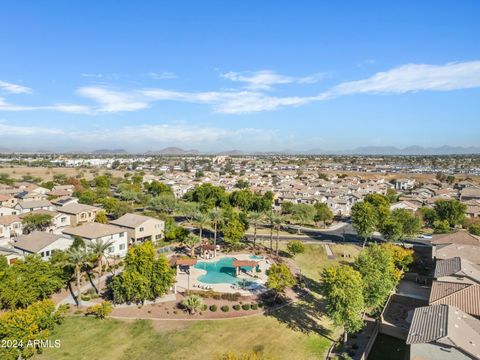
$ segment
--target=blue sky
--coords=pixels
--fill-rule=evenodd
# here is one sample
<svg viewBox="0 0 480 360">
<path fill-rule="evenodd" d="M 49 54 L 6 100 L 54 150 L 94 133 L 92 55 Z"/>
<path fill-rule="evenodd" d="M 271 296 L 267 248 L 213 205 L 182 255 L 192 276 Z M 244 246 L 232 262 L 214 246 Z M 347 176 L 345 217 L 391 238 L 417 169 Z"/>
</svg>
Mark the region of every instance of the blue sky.
<svg viewBox="0 0 480 360">
<path fill-rule="evenodd" d="M 405 146 L 478 145 L 480 132 L 480 2 L 476 1 L 244 1 L 238 2 L 216 1 L 8 1 L 0 3 L 0 148 L 87 150 L 116 147 L 134 151 L 153 150 L 168 146 L 212 151 L 229 149 L 264 150 L 350 149 L 359 146 Z"/>
</svg>

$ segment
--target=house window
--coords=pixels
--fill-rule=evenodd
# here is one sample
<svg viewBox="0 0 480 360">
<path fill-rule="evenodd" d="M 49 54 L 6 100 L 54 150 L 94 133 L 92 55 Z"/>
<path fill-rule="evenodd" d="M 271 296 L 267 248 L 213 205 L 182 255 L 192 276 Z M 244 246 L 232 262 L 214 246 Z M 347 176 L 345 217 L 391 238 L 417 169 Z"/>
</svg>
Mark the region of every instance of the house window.
<svg viewBox="0 0 480 360">
<path fill-rule="evenodd" d="M 157 234 L 155 237 L 156 240 L 158 240 L 162 238 L 162 235 L 161 234 Z"/>
<path fill-rule="evenodd" d="M 124 237 L 125 235 L 124 231 L 123 233 L 122 231 L 119 235 L 119 237 Z"/>
<path fill-rule="evenodd" d="M 41 252 L 40 254 L 42 258 L 45 256 L 44 252 Z"/>
<path fill-rule="evenodd" d="M 62 223 L 65 223 L 66 221 L 66 217 L 62 217 L 61 220 Z"/>
<path fill-rule="evenodd" d="M 46 251 L 45 254 L 47 257 L 50 256 L 50 251 Z"/>
<path fill-rule="evenodd" d="M 120 244 L 119 246 L 119 250 L 124 250 L 125 248 L 125 244 Z"/>
<path fill-rule="evenodd" d="M 139 230 L 141 232 L 145 231 L 144 230 L 144 227 L 140 227 Z"/>
<path fill-rule="evenodd" d="M 85 213 L 81 213 L 80 218 L 83 219 L 86 217 Z"/>
<path fill-rule="evenodd" d="M 110 253 L 113 253 L 115 249 L 114 250 L 114 246 L 110 246 L 108 249 L 109 254 Z"/>
</svg>

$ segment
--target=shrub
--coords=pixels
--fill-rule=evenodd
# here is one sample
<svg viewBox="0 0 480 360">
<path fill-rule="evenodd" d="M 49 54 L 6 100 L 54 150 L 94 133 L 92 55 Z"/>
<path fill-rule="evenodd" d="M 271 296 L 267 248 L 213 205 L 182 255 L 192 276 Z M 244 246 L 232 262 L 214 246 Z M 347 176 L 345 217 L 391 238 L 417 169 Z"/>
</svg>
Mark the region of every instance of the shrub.
<svg viewBox="0 0 480 360">
<path fill-rule="evenodd" d="M 237 292 L 235 293 L 225 293 L 221 294 L 221 299 L 224 300 L 233 301 L 237 301 L 241 298 L 241 294 Z"/>
<path fill-rule="evenodd" d="M 208 306 L 205 304 L 204 303 L 201 307 L 201 311 L 204 311 L 208 309 Z"/>
<path fill-rule="evenodd" d="M 265 307 L 264 306 L 264 305 L 261 301 L 259 304 L 258 302 L 258 307 L 261 308 Z"/>
<path fill-rule="evenodd" d="M 243 304 L 242 307 L 242 309 L 248 311 L 246 310 L 250 310 L 250 304 Z"/>
<path fill-rule="evenodd" d="M 217 305 L 214 304 L 209 307 L 209 308 L 211 312 L 216 312 L 217 310 Z"/>
<path fill-rule="evenodd" d="M 257 310 L 258 309 L 258 305 L 256 303 L 252 303 L 251 305 L 251 309 L 253 310 Z"/>
<path fill-rule="evenodd" d="M 228 305 L 225 305 L 221 307 L 222 312 L 228 312 L 230 309 Z"/>
<path fill-rule="evenodd" d="M 83 314 L 84 313 L 83 310 L 82 310 L 78 309 L 80 310 L 75 310 L 74 314 L 77 315 Z"/>
<path fill-rule="evenodd" d="M 240 309 L 240 305 L 238 304 L 237 304 L 233 306 L 233 309 L 237 311 L 241 310 Z"/>
<path fill-rule="evenodd" d="M 300 241 L 296 240 L 292 240 L 288 242 L 287 247 L 288 251 L 294 256 L 297 254 L 303 253 L 305 250 L 304 244 Z"/>
<path fill-rule="evenodd" d="M 93 315 L 97 318 L 102 319 L 106 318 L 112 311 L 113 310 L 112 305 L 110 302 L 105 301 L 100 304 L 95 305 L 91 306 L 87 309 L 86 315 Z"/>
</svg>

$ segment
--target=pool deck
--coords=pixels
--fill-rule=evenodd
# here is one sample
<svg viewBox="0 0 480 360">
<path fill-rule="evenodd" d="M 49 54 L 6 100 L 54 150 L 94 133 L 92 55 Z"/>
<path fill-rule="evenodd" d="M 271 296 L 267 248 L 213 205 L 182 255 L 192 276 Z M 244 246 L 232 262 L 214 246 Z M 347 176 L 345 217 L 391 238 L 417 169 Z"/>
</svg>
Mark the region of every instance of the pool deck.
<svg viewBox="0 0 480 360">
<path fill-rule="evenodd" d="M 238 288 L 232 288 L 232 284 L 227 283 L 211 284 L 204 283 L 198 280 L 199 276 L 206 274 L 206 271 L 202 269 L 198 269 L 194 267 L 190 267 L 190 290 L 209 291 L 195 286 L 194 285 L 198 284 L 211 287 L 211 291 L 226 293 L 239 293 L 243 296 L 249 296 L 263 292 L 266 290 L 265 285 L 267 278 L 266 271 L 270 266 L 264 258 L 263 260 L 257 259 L 252 259 L 249 257 L 253 254 L 217 254 L 217 257 L 212 259 L 205 260 L 207 259 L 198 258 L 197 261 L 210 263 L 215 262 L 223 258 L 232 257 L 238 260 L 254 260 L 258 262 L 261 271 L 255 274 L 259 277 L 254 279 L 251 275 L 242 272 L 238 275 L 237 279 L 243 279 L 256 282 L 262 286 L 255 290 L 245 290 Z M 177 284 L 176 282 L 177 291 L 183 291 L 187 290 L 188 284 L 188 274 L 181 272 L 176 275 Z"/>
</svg>

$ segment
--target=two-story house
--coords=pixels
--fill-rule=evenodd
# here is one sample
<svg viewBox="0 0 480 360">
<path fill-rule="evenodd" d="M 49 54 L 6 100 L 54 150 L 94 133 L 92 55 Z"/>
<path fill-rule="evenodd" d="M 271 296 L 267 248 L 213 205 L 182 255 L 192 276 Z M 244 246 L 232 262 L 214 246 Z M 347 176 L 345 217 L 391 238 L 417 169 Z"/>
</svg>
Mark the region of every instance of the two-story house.
<svg viewBox="0 0 480 360">
<path fill-rule="evenodd" d="M 74 203 L 70 203 L 70 204 L 59 207 L 58 206 L 56 210 L 60 213 L 66 214 L 70 216 L 70 222 L 72 226 L 80 225 L 86 223 L 90 223 L 95 221 L 96 215 L 101 209 L 97 207 L 83 204 Z"/>
<path fill-rule="evenodd" d="M 150 217 L 141 215 L 128 213 L 117 219 L 109 223 L 126 229 L 129 239 L 131 243 L 142 242 L 149 240 L 155 242 L 163 238 L 164 234 L 165 225 L 164 221 Z"/>
<path fill-rule="evenodd" d="M 82 238 L 86 243 L 99 241 L 106 242 L 111 242 L 111 245 L 108 249 L 108 253 L 105 255 L 114 256 L 118 256 L 122 257 L 126 255 L 127 251 L 128 239 L 127 231 L 123 228 L 108 224 L 103 224 L 94 222 L 90 222 L 74 227 L 68 227 L 62 231 L 63 234 L 69 236 L 72 240 L 76 237 Z"/>
</svg>

